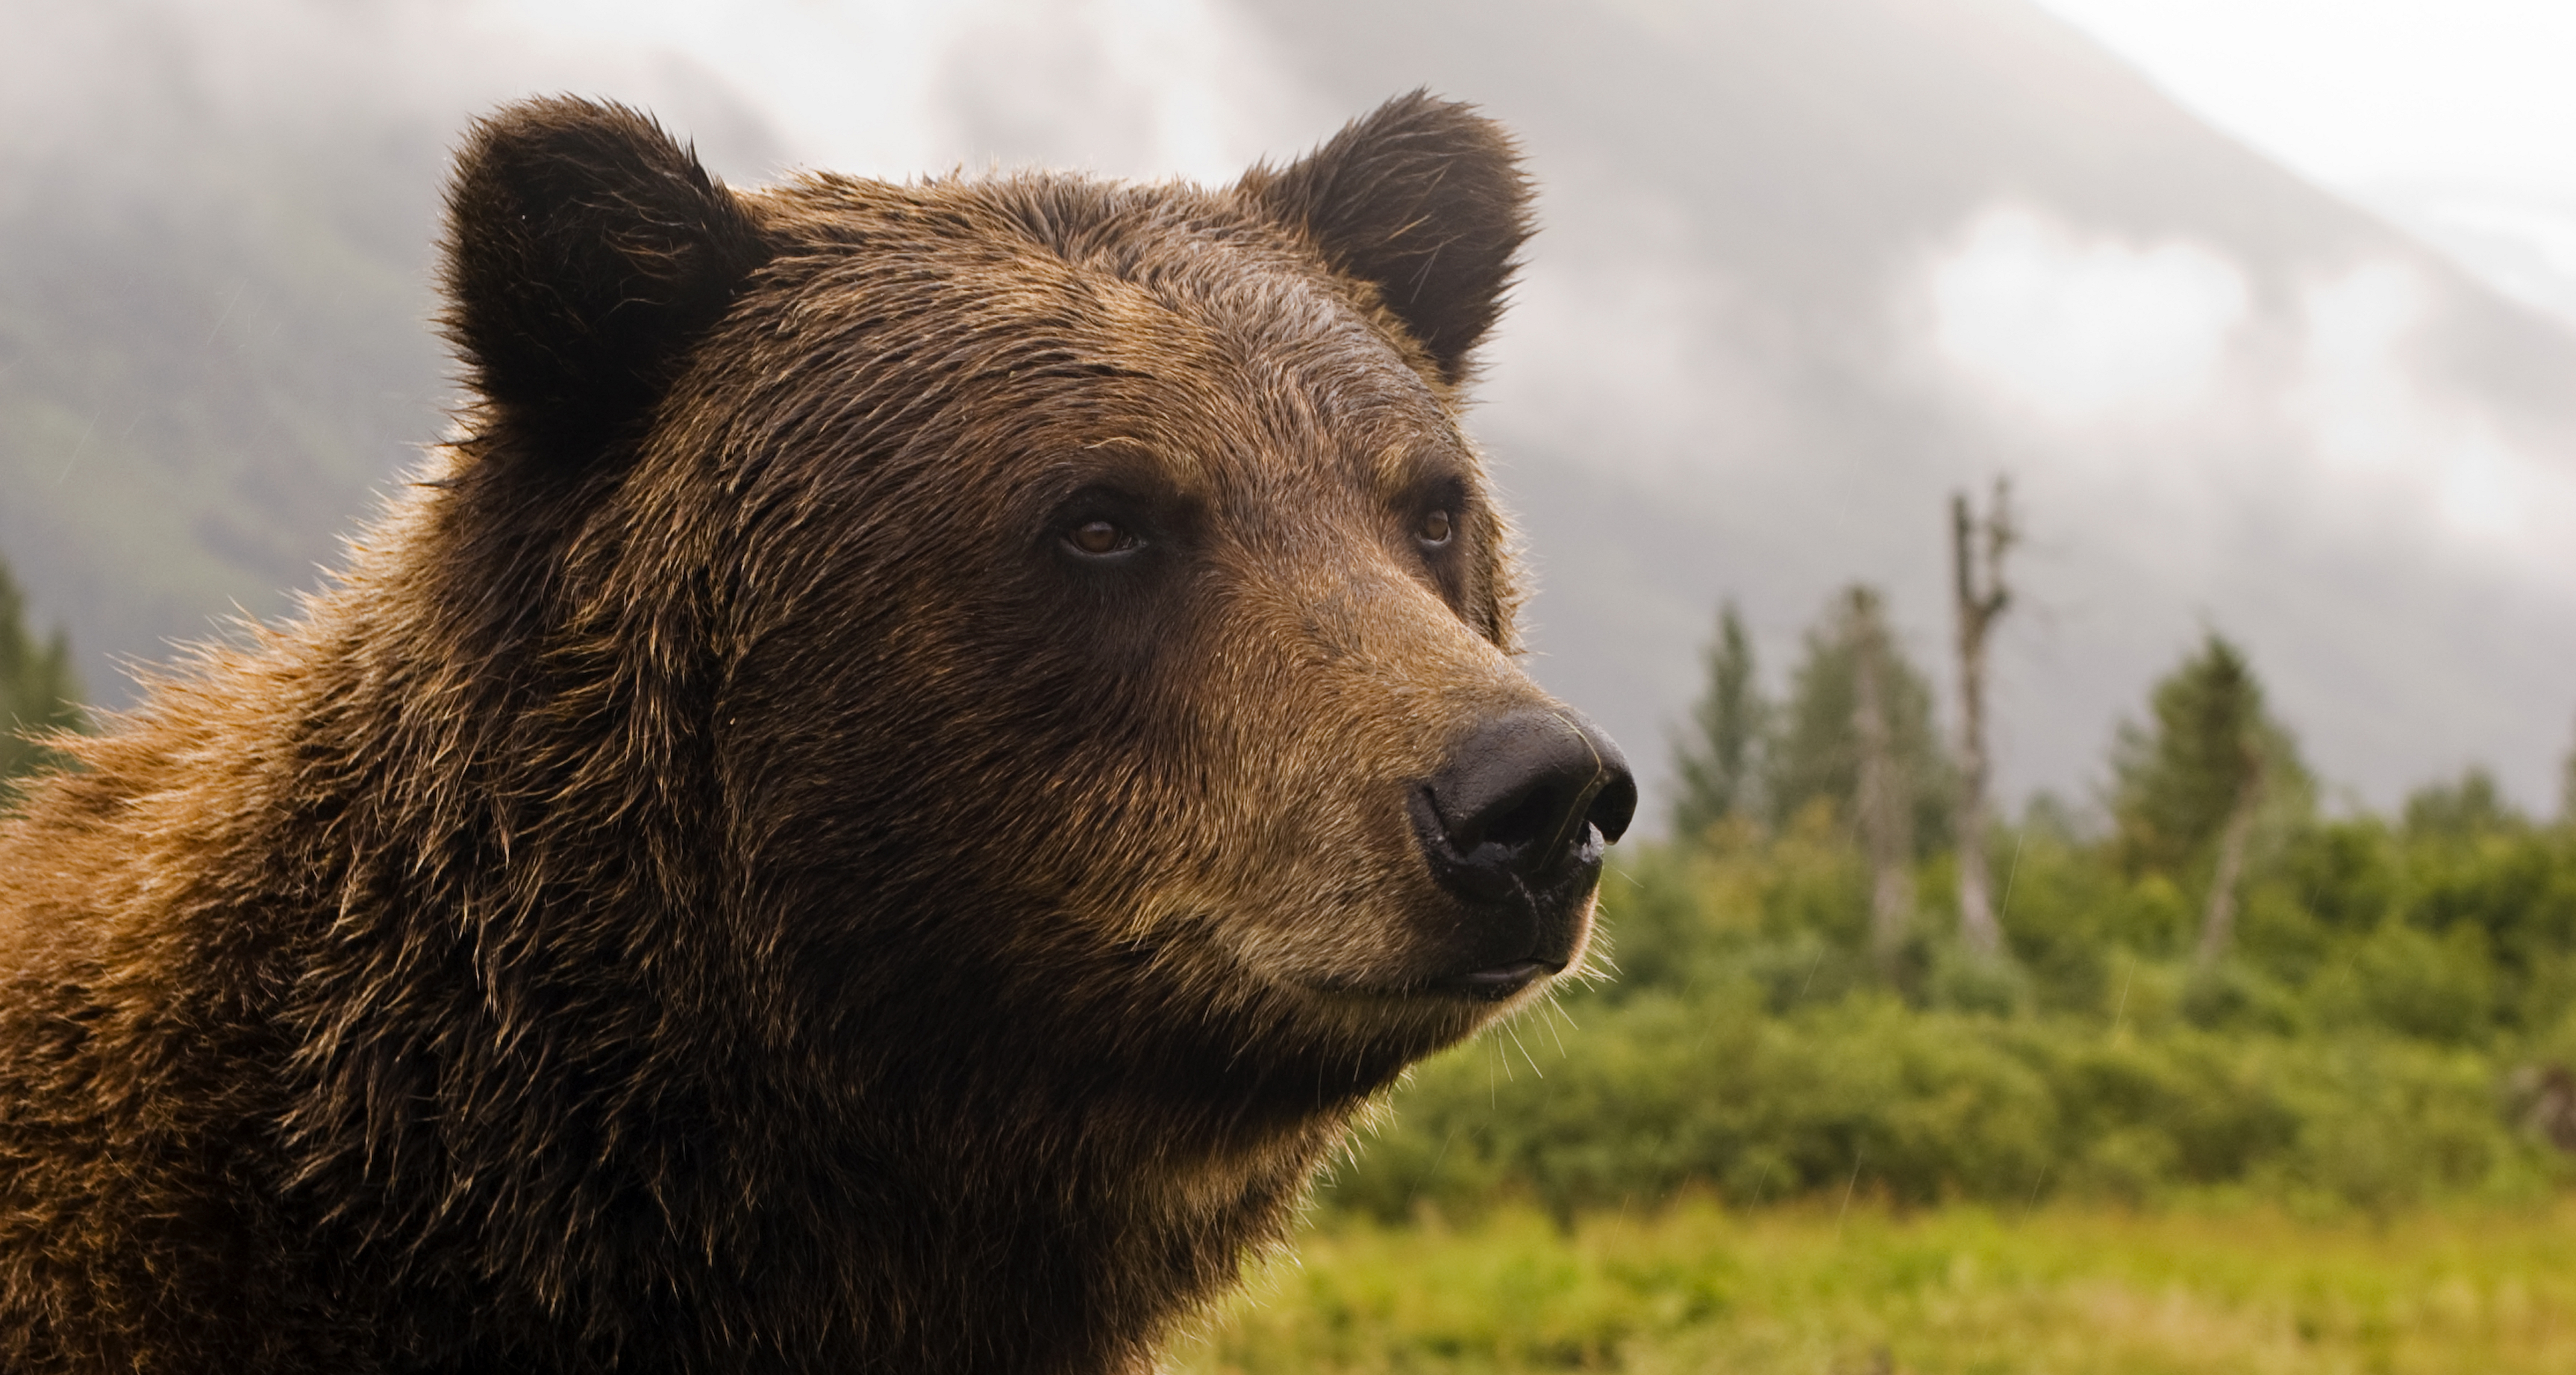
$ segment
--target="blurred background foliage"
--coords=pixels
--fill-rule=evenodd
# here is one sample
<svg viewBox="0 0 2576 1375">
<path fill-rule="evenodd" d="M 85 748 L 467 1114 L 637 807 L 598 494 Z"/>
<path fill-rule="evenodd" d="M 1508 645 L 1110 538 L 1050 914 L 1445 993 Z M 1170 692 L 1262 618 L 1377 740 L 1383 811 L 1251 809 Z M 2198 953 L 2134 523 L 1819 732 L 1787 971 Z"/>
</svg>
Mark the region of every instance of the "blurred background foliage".
<svg viewBox="0 0 2576 1375">
<path fill-rule="evenodd" d="M 2006 948 L 1980 959 L 1959 939 L 1955 855 L 1944 849 L 1947 769 L 1917 669 L 1903 669 L 1898 752 L 1919 788 L 1913 917 L 1892 971 L 1871 958 L 1871 866 L 1853 822 L 1847 619 L 1839 601 L 1807 638 L 1783 703 L 1762 702 L 1744 642 L 1724 612 L 1709 654 L 1710 689 L 1679 742 L 1675 841 L 1621 846 L 1604 876 L 1601 923 L 1612 975 L 1564 993 L 1556 1007 L 1419 1068 L 1370 1143 L 1321 1192 L 1323 1210 L 1393 1222 L 1529 1203 L 1560 1220 L 1702 1196 L 1736 1208 L 1861 1197 L 1906 1209 L 1956 1202 L 2027 1208 L 2061 1198 L 2144 1206 L 2191 1199 L 2259 1200 L 2305 1214 L 2386 1213 L 2431 1201 L 2533 1199 L 2575 1178 L 2576 1098 L 2564 1067 L 2576 1061 L 2576 827 L 2522 815 L 2479 770 L 2414 793 L 2397 817 L 2322 809 L 2289 729 L 2269 715 L 2252 664 L 2214 632 L 2160 680 L 2110 746 L 2102 795 L 2079 804 L 2043 795 L 1988 837 Z M 2247 816 L 2225 931 L 2208 928 L 2229 821 Z"/>
<path fill-rule="evenodd" d="M 59 629 L 41 640 L 27 628 L 22 593 L 5 561 L 0 561 L 0 807 L 15 797 L 15 780 L 39 768 L 58 763 L 60 756 L 41 742 L 45 732 L 80 729 L 85 722 L 67 634 Z"/>
</svg>

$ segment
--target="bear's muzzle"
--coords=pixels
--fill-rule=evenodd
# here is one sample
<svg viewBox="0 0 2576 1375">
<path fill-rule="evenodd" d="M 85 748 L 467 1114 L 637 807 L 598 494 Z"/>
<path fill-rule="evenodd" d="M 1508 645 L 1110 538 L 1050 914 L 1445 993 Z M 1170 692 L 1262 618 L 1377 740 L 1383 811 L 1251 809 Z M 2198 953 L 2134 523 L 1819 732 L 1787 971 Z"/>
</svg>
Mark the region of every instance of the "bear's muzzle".
<svg viewBox="0 0 2576 1375">
<path fill-rule="evenodd" d="M 1412 789 L 1408 807 L 1419 846 L 1437 883 L 1457 904 L 1463 920 L 1451 967 L 1432 982 L 1442 990 L 1499 1000 L 1567 966 L 1579 948 L 1587 903 L 1597 882 L 1604 847 L 1625 832 L 1637 804 L 1636 784 L 1623 756 L 1610 738 L 1564 707 L 1521 709 L 1480 723 L 1452 748 L 1445 765 Z"/>
</svg>

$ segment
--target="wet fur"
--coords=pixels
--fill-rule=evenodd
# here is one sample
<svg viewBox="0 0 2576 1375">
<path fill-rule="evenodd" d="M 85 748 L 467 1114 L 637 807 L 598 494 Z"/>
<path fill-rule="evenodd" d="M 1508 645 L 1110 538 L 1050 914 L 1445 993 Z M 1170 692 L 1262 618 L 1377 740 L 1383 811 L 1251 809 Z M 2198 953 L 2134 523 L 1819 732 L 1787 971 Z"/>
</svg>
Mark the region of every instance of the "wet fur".
<svg viewBox="0 0 2576 1375">
<path fill-rule="evenodd" d="M 1283 1231 L 1300 1193 L 1374 1092 L 1497 1010 L 1421 995 L 1422 972 L 1450 941 L 1397 801 L 1474 713 L 1542 700 L 1513 665 L 1507 535 L 1458 420 L 1461 386 L 1527 233 L 1526 190 L 1503 134 L 1459 105 L 1399 99 L 1303 161 L 1216 191 L 1033 174 L 898 185 L 821 176 L 737 195 L 631 111 L 563 99 L 516 105 L 475 127 L 451 185 L 447 324 L 476 397 L 448 443 L 295 621 L 188 663 L 0 827 L 0 1366 L 12 1371 L 1129 1370 Z M 1046 522 L 1104 483 L 1140 500 L 1165 563 L 1123 582 L 1066 561 Z M 1405 524 L 1425 499 L 1462 504 L 1454 550 L 1425 557 Z"/>
</svg>

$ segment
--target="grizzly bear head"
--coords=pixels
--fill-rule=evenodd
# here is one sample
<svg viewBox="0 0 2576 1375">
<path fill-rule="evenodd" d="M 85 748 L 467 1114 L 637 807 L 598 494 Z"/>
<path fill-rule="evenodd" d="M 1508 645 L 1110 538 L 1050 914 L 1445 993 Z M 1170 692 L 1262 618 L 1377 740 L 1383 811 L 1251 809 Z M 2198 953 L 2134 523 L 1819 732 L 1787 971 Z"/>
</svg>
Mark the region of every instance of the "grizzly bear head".
<svg viewBox="0 0 2576 1375">
<path fill-rule="evenodd" d="M 1528 190 L 1507 137 L 1466 108 L 1417 94 L 1391 102 L 1299 161 L 1214 190 L 1033 173 L 894 184 L 823 175 L 736 194 L 638 113 L 564 98 L 516 104 L 475 127 L 450 188 L 446 320 L 474 399 L 422 491 L 376 538 L 394 553 L 355 577 L 380 690 L 375 794 L 404 855 L 373 880 L 408 916 L 343 925 L 320 974 L 301 985 L 313 1090 L 294 1125 L 354 1194 L 416 1201 L 409 1233 L 464 1229 L 454 1200 L 514 1179 L 516 1260 L 450 1264 L 455 1274 L 531 1269 L 614 1350 L 795 1329 L 820 1350 L 984 1353 L 1014 1369 L 1123 1359 L 1271 1237 L 1360 1104 L 1414 1061 L 1530 998 L 1584 956 L 1602 847 L 1627 825 L 1636 791 L 1614 746 L 1516 666 L 1508 527 L 1460 418 L 1473 351 L 1493 323 L 1528 227 Z M 475 993 L 392 1030 L 393 989 L 437 966 L 426 941 Z M 434 1147 L 382 1141 L 404 1102 L 438 1104 Z"/>
<path fill-rule="evenodd" d="M 1459 415 L 1471 351 L 1493 322 L 1527 228 L 1526 187 L 1506 137 L 1464 108 L 1418 95 L 1394 101 L 1302 161 L 1215 192 L 1032 174 L 898 186 L 821 175 L 747 198 L 727 191 L 642 116 L 570 100 L 527 103 L 479 126 L 451 190 L 450 327 L 484 401 L 457 485 L 553 518 L 603 636 L 646 635 L 676 620 L 696 632 L 684 643 L 612 641 L 613 651 L 699 658 L 708 812 L 743 939 L 802 986 L 788 1005 L 841 1024 L 887 979 L 941 984 L 1114 1056 L 1199 1055 L 1256 1079 L 1274 1057 L 1324 1066 L 1330 1092 L 1365 1092 L 1561 972 L 1583 952 L 1600 845 L 1625 827 L 1634 792 L 1613 747 L 1515 666 L 1507 529 Z"/>
</svg>

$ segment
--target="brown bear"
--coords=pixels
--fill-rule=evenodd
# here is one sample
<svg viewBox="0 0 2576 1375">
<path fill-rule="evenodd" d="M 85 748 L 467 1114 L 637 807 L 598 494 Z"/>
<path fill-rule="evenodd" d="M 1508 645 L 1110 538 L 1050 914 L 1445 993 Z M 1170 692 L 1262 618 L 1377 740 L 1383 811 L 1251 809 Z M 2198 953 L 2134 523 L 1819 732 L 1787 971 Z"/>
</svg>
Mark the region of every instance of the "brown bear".
<svg viewBox="0 0 2576 1375">
<path fill-rule="evenodd" d="M 1460 420 L 1464 384 L 1527 233 L 1527 187 L 1508 138 L 1465 107 L 1416 93 L 1357 121 L 1305 159 L 1217 190 L 1023 173 L 898 185 L 823 175 L 736 194 L 639 113 L 567 98 L 512 105 L 472 129 L 448 190 L 444 319 L 472 393 L 454 435 L 293 622 L 202 655 L 46 782 L 0 833 L 0 1367 L 12 1372 L 1131 1371 L 1284 1230 L 1310 1178 L 1404 1066 L 1532 997 L 1585 952 L 1601 847 L 1626 825 L 1635 790 L 1613 747 L 1516 668 L 1506 527 Z"/>
</svg>

